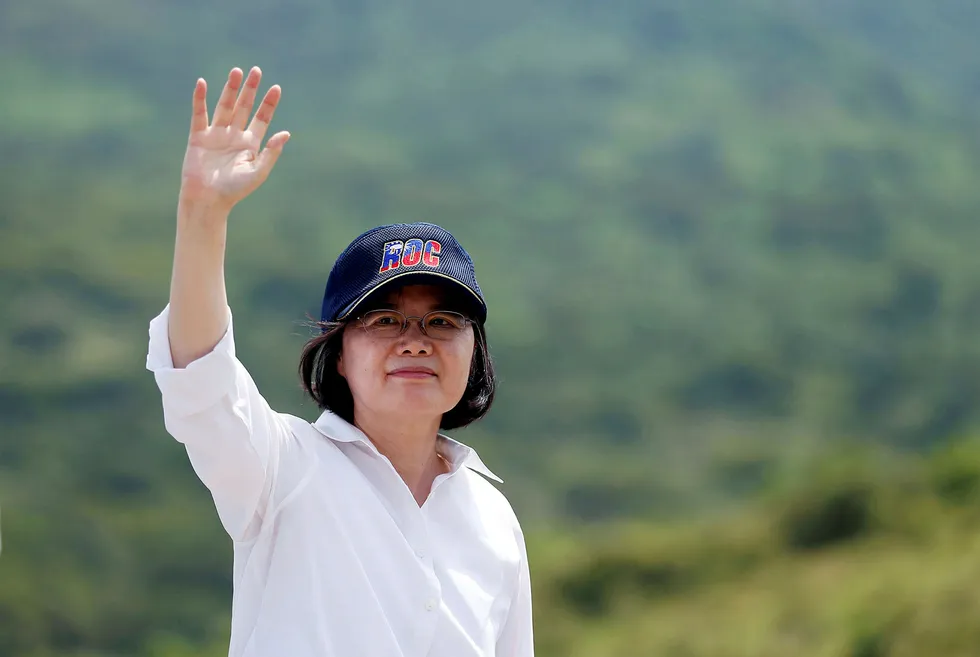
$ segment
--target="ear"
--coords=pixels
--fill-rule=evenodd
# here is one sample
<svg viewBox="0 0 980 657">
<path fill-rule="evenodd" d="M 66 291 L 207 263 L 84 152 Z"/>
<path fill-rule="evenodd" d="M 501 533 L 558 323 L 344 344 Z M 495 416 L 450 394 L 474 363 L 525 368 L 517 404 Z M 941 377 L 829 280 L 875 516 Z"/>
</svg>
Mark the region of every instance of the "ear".
<svg viewBox="0 0 980 657">
<path fill-rule="evenodd" d="M 343 357 L 343 353 L 338 354 L 336 366 L 338 374 L 343 378 L 346 378 L 344 363 Z"/>
</svg>

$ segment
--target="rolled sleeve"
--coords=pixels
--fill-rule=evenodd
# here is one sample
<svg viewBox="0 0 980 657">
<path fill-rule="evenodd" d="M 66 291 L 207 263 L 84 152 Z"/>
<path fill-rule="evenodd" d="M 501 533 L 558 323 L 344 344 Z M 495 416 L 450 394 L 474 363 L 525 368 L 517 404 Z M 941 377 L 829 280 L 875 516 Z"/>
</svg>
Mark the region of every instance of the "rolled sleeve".
<svg viewBox="0 0 980 657">
<path fill-rule="evenodd" d="M 212 406 L 225 395 L 234 390 L 236 383 L 236 361 L 233 334 L 233 320 L 229 309 L 228 328 L 221 339 L 210 352 L 181 369 L 174 368 L 169 339 L 169 305 L 151 321 L 149 331 L 149 344 L 146 367 L 153 373 L 164 400 L 166 410 L 169 416 L 176 418 L 192 415 Z"/>
<path fill-rule="evenodd" d="M 210 491 L 223 526 L 233 539 L 243 540 L 259 527 L 270 495 L 282 443 L 290 438 L 291 433 L 285 420 L 270 408 L 243 365 L 236 358 L 230 309 L 228 329 L 212 351 L 181 369 L 173 367 L 169 338 L 169 305 L 150 324 L 146 367 L 153 373 L 162 397 L 165 424 L 168 432 L 185 447 L 196 474 Z"/>
</svg>

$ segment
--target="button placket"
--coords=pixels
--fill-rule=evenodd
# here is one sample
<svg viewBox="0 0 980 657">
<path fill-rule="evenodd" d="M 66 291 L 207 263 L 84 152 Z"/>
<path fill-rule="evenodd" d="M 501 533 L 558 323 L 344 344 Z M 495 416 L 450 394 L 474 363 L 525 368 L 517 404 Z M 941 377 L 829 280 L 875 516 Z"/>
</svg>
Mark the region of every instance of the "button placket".
<svg viewBox="0 0 980 657">
<path fill-rule="evenodd" d="M 417 530 L 414 534 L 411 545 L 417 558 L 427 566 L 432 567 L 430 539 L 428 528 L 427 509 L 419 509 Z"/>
<path fill-rule="evenodd" d="M 432 556 L 428 526 L 425 510 L 420 509 L 418 532 L 414 537 L 413 546 L 416 556 L 423 565 L 430 584 L 423 604 L 426 612 L 430 614 L 438 610 L 441 603 L 441 584 L 435 572 Z"/>
</svg>

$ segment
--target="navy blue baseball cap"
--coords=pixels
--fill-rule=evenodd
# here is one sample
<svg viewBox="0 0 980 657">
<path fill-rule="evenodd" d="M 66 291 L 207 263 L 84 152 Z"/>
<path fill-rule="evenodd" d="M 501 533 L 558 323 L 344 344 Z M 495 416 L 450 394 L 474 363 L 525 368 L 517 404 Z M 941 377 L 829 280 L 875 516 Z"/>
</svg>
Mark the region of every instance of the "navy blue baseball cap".
<svg viewBox="0 0 980 657">
<path fill-rule="evenodd" d="M 328 277 L 321 310 L 321 321 L 340 321 L 346 319 L 371 295 L 390 283 L 431 283 L 446 282 L 462 290 L 465 297 L 472 300 L 476 319 L 484 324 L 487 314 L 486 303 L 475 276 L 474 264 L 470 256 L 449 232 L 433 223 L 393 223 L 374 228 L 356 237 L 337 259 Z"/>
</svg>

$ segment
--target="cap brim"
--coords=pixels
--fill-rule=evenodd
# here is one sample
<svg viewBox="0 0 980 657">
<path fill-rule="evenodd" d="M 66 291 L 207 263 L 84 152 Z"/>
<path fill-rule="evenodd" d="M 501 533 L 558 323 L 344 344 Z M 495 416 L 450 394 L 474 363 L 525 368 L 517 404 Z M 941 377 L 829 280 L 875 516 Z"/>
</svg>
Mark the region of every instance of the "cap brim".
<svg viewBox="0 0 980 657">
<path fill-rule="evenodd" d="M 377 292 L 393 284 L 405 285 L 416 280 L 438 278 L 440 282 L 452 282 L 456 288 L 467 291 L 480 315 L 477 319 L 482 322 L 486 322 L 487 309 L 485 304 L 477 292 L 465 284 L 454 278 L 438 272 L 414 271 L 394 275 L 364 292 L 354 301 L 343 308 L 338 317 L 338 321 L 347 319 L 364 301 Z"/>
</svg>

